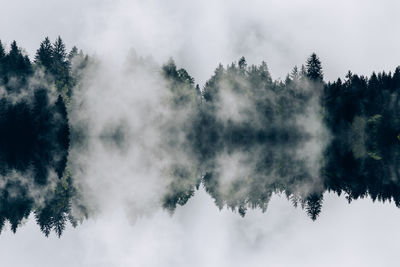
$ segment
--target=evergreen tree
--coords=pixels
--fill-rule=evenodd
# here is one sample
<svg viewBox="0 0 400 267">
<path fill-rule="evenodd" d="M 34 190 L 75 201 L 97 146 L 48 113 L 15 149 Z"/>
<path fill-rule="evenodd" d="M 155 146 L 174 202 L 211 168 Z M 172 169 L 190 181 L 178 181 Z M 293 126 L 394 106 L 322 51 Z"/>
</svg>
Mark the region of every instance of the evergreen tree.
<svg viewBox="0 0 400 267">
<path fill-rule="evenodd" d="M 165 65 L 163 65 L 162 70 L 165 77 L 169 79 L 178 79 L 179 76 L 176 65 L 173 59 L 171 57 Z"/>
<path fill-rule="evenodd" d="M 39 65 L 43 66 L 46 70 L 50 71 L 53 65 L 53 47 L 48 37 L 46 37 L 44 41 L 42 41 L 39 48 L 36 53 L 34 62 Z"/>
<path fill-rule="evenodd" d="M 265 83 L 269 85 L 272 84 L 272 78 L 270 73 L 269 70 L 267 63 L 264 61 L 262 61 L 261 64 L 258 69 L 259 69 L 261 80 L 265 82 Z"/>
<path fill-rule="evenodd" d="M 400 87 L 400 66 L 398 66 L 395 70 L 395 71 L 392 78 L 392 92 L 395 91 L 399 91 Z"/>
<path fill-rule="evenodd" d="M 5 74 L 6 69 L 5 68 L 5 62 L 6 54 L 5 49 L 0 39 L 0 85 L 2 82 L 3 78 Z"/>
<path fill-rule="evenodd" d="M 374 71 L 368 81 L 367 92 L 365 93 L 367 93 L 366 97 L 364 101 L 365 109 L 368 116 L 371 116 L 379 113 L 381 106 L 381 90 L 380 83 L 378 79 L 378 77 Z"/>
<path fill-rule="evenodd" d="M 225 70 L 222 64 L 219 64 L 215 71 L 214 70 L 214 75 L 207 81 L 204 87 L 203 93 L 203 97 L 207 102 L 211 102 L 218 97 L 219 89 L 219 83 L 225 73 Z"/>
<path fill-rule="evenodd" d="M 72 59 L 76 56 L 78 55 L 78 48 L 75 46 L 73 46 L 73 47 L 69 53 L 68 56 L 68 60 L 71 64 Z"/>
<path fill-rule="evenodd" d="M 307 75 L 307 70 L 305 66 L 304 65 L 303 63 L 300 70 L 299 78 L 300 76 L 300 80 L 302 80 L 302 81 L 308 78 Z"/>
<path fill-rule="evenodd" d="M 32 73 L 32 68 L 31 63 L 28 57 L 23 55 L 20 49 L 17 45 L 16 41 L 13 41 L 11 44 L 9 53 L 5 57 L 3 63 L 3 83 L 5 84 L 8 91 L 19 91 L 25 84 L 29 75 Z M 12 77 L 16 80 L 11 84 L 7 83 Z"/>
<path fill-rule="evenodd" d="M 5 49 L 0 39 L 0 60 L 1 60 L 5 57 L 6 53 L 5 54 Z"/>
<path fill-rule="evenodd" d="M 319 215 L 321 211 L 322 208 L 323 196 L 322 194 L 313 193 L 308 196 L 306 200 L 306 211 L 307 213 L 313 221 L 315 221 Z"/>
<path fill-rule="evenodd" d="M 322 69 L 321 62 L 318 57 L 315 53 L 311 53 L 313 54 L 307 59 L 306 66 L 306 74 L 309 79 L 313 81 L 320 81 L 320 83 L 323 79 L 323 73 Z"/>
<path fill-rule="evenodd" d="M 53 56 L 55 64 L 65 64 L 67 58 L 67 54 L 66 50 L 65 45 L 60 36 L 56 39 L 56 40 L 53 45 Z"/>
<path fill-rule="evenodd" d="M 289 76 L 292 81 L 298 81 L 300 78 L 300 74 L 298 70 L 298 67 L 296 66 L 295 65 Z"/>
<path fill-rule="evenodd" d="M 60 36 L 56 39 L 56 40 L 53 45 L 52 56 L 53 62 L 52 60 L 52 65 L 51 69 L 52 73 L 53 74 L 55 79 L 56 85 L 59 91 L 64 90 L 64 87 L 67 87 L 69 84 L 70 76 L 69 78 L 70 65 L 69 61 L 67 59 L 67 54 L 65 46 Z"/>
<path fill-rule="evenodd" d="M 25 59 L 17 45 L 16 41 L 13 41 L 11 44 L 10 50 L 7 56 L 7 69 L 9 74 L 12 74 L 18 76 L 18 75 L 22 75 L 27 68 L 29 66 L 25 66 Z"/>
<path fill-rule="evenodd" d="M 239 72 L 243 77 L 246 74 L 247 64 L 245 57 L 242 56 L 239 60 L 238 62 Z"/>
</svg>

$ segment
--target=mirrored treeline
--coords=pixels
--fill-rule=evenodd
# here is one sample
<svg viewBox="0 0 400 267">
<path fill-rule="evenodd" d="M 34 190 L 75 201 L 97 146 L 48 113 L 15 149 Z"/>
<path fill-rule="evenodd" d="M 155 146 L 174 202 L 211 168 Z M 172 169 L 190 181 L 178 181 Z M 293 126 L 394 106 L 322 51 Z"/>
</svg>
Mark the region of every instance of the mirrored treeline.
<svg viewBox="0 0 400 267">
<path fill-rule="evenodd" d="M 248 209 L 259 209 L 266 212 L 269 201 L 274 194 L 284 194 L 293 205 L 302 207 L 312 220 L 316 220 L 322 210 L 324 192 L 331 191 L 344 196 L 350 201 L 366 197 L 381 201 L 392 201 L 400 207 L 399 165 L 400 124 L 399 117 L 400 67 L 392 73 L 374 73 L 369 77 L 348 73 L 345 79 L 326 83 L 323 78 L 322 64 L 316 54 L 312 54 L 300 68 L 295 67 L 284 80 L 273 80 L 265 62 L 255 65 L 248 65 L 244 57 L 227 66 L 219 65 L 210 79 L 200 88 L 186 70 L 178 68 L 172 59 L 157 70 L 164 80 L 169 97 L 163 104 L 171 111 L 158 128 L 163 144 L 162 148 L 190 159 L 191 165 L 186 161 L 172 160 L 165 177 L 169 182 L 160 206 L 172 212 L 180 205 L 185 205 L 201 185 L 220 209 L 226 207 L 244 216 Z M 90 215 L 81 199 L 85 197 L 76 185 L 73 174 L 68 166 L 69 152 L 74 143 L 85 142 L 85 130 L 71 128 L 68 118 L 69 103 L 74 97 L 74 89 L 85 76 L 85 69 L 94 61 L 74 47 L 68 54 L 61 37 L 52 42 L 46 37 L 31 62 L 14 41 L 8 50 L 0 44 L 0 230 L 8 222 L 13 232 L 32 213 L 46 237 L 53 231 L 60 237 L 68 221 L 75 226 L 83 218 Z M 108 143 L 110 138 L 121 149 L 127 141 L 122 131 L 116 130 L 99 138 Z M 176 115 L 185 113 L 184 120 L 178 120 Z"/>
</svg>

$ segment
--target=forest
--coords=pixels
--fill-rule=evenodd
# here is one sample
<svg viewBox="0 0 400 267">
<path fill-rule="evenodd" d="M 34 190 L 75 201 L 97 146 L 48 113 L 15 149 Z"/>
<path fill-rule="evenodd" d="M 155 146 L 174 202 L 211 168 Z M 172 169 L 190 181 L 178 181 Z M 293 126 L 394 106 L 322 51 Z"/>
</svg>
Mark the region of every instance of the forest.
<svg viewBox="0 0 400 267">
<path fill-rule="evenodd" d="M 165 145 L 185 154 L 194 162 L 194 166 L 176 162 L 170 167 L 168 190 L 162 198 L 162 207 L 173 213 L 179 204 L 184 206 L 201 185 L 220 209 L 228 208 L 244 217 L 248 208 L 265 211 L 273 194 L 282 194 L 296 206 L 300 206 L 312 220 L 316 220 L 322 209 L 324 192 L 332 192 L 345 196 L 348 201 L 369 197 L 375 201 L 392 201 L 400 208 L 400 108 L 400 66 L 392 72 L 374 72 L 369 76 L 360 76 L 349 71 L 343 80 L 325 82 L 321 60 L 313 52 L 302 67 L 295 66 L 284 80 L 272 78 L 266 62 L 249 66 L 244 56 L 226 66 L 219 64 L 210 78 L 200 87 L 185 69 L 177 67 L 172 58 L 157 70 L 164 80 L 171 97 L 167 105 L 174 114 L 186 113 L 184 121 L 167 121 L 159 131 Z M 74 142 L 85 142 L 84 131 L 72 127 L 69 121 L 70 102 L 75 98 L 74 91 L 84 77 L 87 70 L 96 60 L 74 47 L 68 52 L 62 38 L 58 37 L 53 43 L 45 37 L 32 60 L 14 40 L 8 48 L 0 43 L 0 231 L 8 221 L 13 232 L 32 214 L 43 233 L 48 236 L 52 230 L 60 237 L 69 220 L 73 227 L 90 214 L 80 202 L 81 193 L 68 164 L 69 151 Z M 314 160 L 301 154 L 306 145 L 321 140 L 326 143 Z M 316 135 L 309 127 L 309 116 L 320 118 L 326 134 Z M 74 208 L 78 208 L 84 218 L 75 216 Z M 225 165 L 232 166 L 233 170 L 227 173 Z"/>
</svg>

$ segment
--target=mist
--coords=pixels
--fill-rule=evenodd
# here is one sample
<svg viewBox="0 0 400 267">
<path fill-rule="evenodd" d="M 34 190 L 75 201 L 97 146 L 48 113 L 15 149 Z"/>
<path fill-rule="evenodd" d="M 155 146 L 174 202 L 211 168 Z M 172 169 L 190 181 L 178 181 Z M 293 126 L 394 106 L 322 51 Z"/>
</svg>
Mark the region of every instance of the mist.
<svg viewBox="0 0 400 267">
<path fill-rule="evenodd" d="M 175 1 L 168 3 L 160 1 L 37 1 L 33 3 L 20 0 L 6 3 L 0 12 L 0 37 L 8 45 L 16 38 L 32 57 L 41 40 L 48 35 L 52 40 L 61 34 L 68 45 L 76 45 L 90 55 L 91 62 L 82 70 L 67 107 L 71 136 L 67 167 L 80 194 L 72 205 L 72 215 L 84 221 L 75 228 L 68 224 L 60 240 L 52 233 L 47 240 L 34 225 L 34 216 L 25 219 L 15 236 L 7 223 L 0 239 L 0 255 L 7 266 L 39 265 L 44 266 L 211 266 L 363 266 L 392 265 L 396 258 L 395 245 L 398 210 L 393 203 L 374 202 L 367 197 L 348 204 L 346 199 L 326 190 L 341 194 L 325 184 L 320 171 L 328 165 L 331 170 L 336 168 L 337 158 L 325 155 L 337 144 L 324 123 L 319 94 L 307 94 L 317 86 L 310 81 L 294 83 L 307 96 L 302 103 L 293 102 L 295 97 L 278 92 L 260 93 L 250 91 L 255 88 L 239 75 L 221 79 L 217 88 L 222 88 L 215 101 L 204 103 L 196 90 L 197 83 L 203 94 L 219 63 L 226 69 L 245 55 L 249 67 L 266 61 L 273 82 L 282 83 L 295 65 L 301 66 L 312 52 L 316 52 L 323 62 L 324 80 L 331 81 L 343 76 L 350 69 L 356 73 L 368 75 L 375 70 L 394 70 L 400 60 L 396 49 L 400 44 L 400 37 L 394 34 L 400 22 L 396 12 L 400 7 L 396 1 L 287 1 L 254 1 L 245 5 L 238 1 Z M 359 116 L 352 120 L 348 138 L 340 147 L 348 146 L 358 160 L 368 157 L 366 129 L 369 118 Z M 163 73 L 163 67 L 169 64 L 172 57 L 177 70 L 184 68 L 195 82 L 176 83 Z M 253 106 L 260 101 L 273 110 L 278 109 L 280 98 L 291 101 L 284 116 L 275 114 L 268 118 Z M 317 194 L 318 219 L 314 222 L 307 201 Z M 22 245 L 27 252 L 23 258 L 18 255 Z M 391 169 L 396 169 L 396 163 L 385 161 Z M 266 154 L 271 158 L 269 166 L 265 164 Z M 214 123 L 200 126 L 206 120 Z M 389 180 L 396 183 L 395 174 Z M 216 138 L 212 129 L 218 129 Z M 2 91 L 2 97 L 10 97 Z"/>
<path fill-rule="evenodd" d="M 325 70 L 327 80 L 333 80 L 344 76 L 349 69 L 358 74 L 369 74 L 374 70 L 394 69 L 398 65 L 399 57 L 395 52 L 400 43 L 400 38 L 394 34 L 400 21 L 395 11 L 399 9 L 399 2 L 391 0 L 381 2 L 356 0 L 351 2 L 330 0 L 322 2 L 312 0 L 294 1 L 253 1 L 245 6 L 239 1 L 190 1 L 175 1 L 167 3 L 155 0 L 144 3 L 137 1 L 56 1 L 43 0 L 33 3 L 28 3 L 23 0 L 11 1 L 1 10 L 0 29 L 3 41 L 10 44 L 12 40 L 24 40 L 24 46 L 30 55 L 34 54 L 36 47 L 45 36 L 55 39 L 61 32 L 67 44 L 74 44 L 90 53 L 105 54 L 112 54 L 116 57 L 123 57 L 132 46 L 141 55 L 152 55 L 160 65 L 172 56 L 178 64 L 189 71 L 199 83 L 204 83 L 218 63 L 229 63 L 244 55 L 250 63 L 258 63 L 265 59 L 270 67 L 274 78 L 284 78 L 293 65 L 300 65 L 309 54 L 313 51 L 320 55 L 323 62 L 330 67 Z M 59 10 L 56 15 L 52 10 Z"/>
</svg>

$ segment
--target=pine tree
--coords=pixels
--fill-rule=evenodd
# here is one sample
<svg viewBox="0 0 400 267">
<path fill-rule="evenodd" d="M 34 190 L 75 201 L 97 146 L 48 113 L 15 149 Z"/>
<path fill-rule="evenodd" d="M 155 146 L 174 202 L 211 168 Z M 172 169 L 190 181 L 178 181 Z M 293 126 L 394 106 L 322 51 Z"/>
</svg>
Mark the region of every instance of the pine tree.
<svg viewBox="0 0 400 267">
<path fill-rule="evenodd" d="M 71 50 L 68 55 L 68 60 L 71 64 L 72 59 L 76 56 L 78 55 L 78 49 L 75 45 Z"/>
<path fill-rule="evenodd" d="M 306 198 L 306 203 L 305 209 L 306 207 L 306 212 L 310 218 L 314 221 L 316 220 L 320 213 L 322 208 L 323 196 L 322 194 L 313 193 Z"/>
<path fill-rule="evenodd" d="M 15 40 L 11 44 L 9 53 L 8 54 L 6 58 L 7 64 L 7 66 L 6 67 L 9 74 L 17 74 L 20 66 L 19 65 L 22 56 L 20 51 Z"/>
<path fill-rule="evenodd" d="M 272 84 L 272 78 L 270 73 L 268 67 L 267 63 L 264 61 L 262 61 L 260 66 L 259 67 L 260 74 L 261 80 L 265 82 L 267 84 Z"/>
<path fill-rule="evenodd" d="M 174 80 L 178 79 L 179 76 L 176 65 L 173 59 L 171 57 L 165 65 L 163 65 L 162 70 L 165 78 Z"/>
<path fill-rule="evenodd" d="M 35 63 L 40 65 L 44 67 L 48 70 L 50 70 L 52 66 L 53 62 L 53 48 L 51 43 L 48 37 L 46 37 L 44 41 L 42 41 L 39 48 L 36 53 L 35 58 Z"/>
<path fill-rule="evenodd" d="M 300 78 L 300 80 L 304 80 L 307 79 L 307 71 L 305 65 L 304 67 L 304 63 L 301 67 L 299 76 Z"/>
<path fill-rule="evenodd" d="M 378 79 L 378 77 L 374 71 L 368 81 L 368 83 L 365 101 L 365 110 L 368 116 L 371 116 L 379 113 L 381 108 L 382 103 L 380 83 Z"/>
<path fill-rule="evenodd" d="M 211 102 L 215 100 L 218 96 L 219 90 L 219 83 L 225 74 L 226 73 L 224 68 L 222 64 L 219 64 L 215 71 L 214 70 L 214 75 L 207 81 L 204 87 L 202 94 L 205 101 L 209 101 Z"/>
<path fill-rule="evenodd" d="M 26 82 L 28 75 L 31 73 L 32 69 L 30 61 L 28 57 L 23 55 L 15 40 L 11 44 L 9 53 L 5 57 L 3 63 L 4 72 L 3 75 L 3 80 L 6 85 L 11 76 L 17 78 L 17 82 L 13 83 L 13 85 L 7 86 L 7 90 L 20 90 L 21 88 Z"/>
<path fill-rule="evenodd" d="M 55 62 L 64 63 L 65 63 L 67 55 L 66 49 L 64 44 L 60 36 L 56 39 L 56 40 L 53 45 L 53 57 Z"/>
<path fill-rule="evenodd" d="M 323 73 L 322 69 L 321 62 L 318 57 L 314 52 L 308 59 L 306 63 L 306 74 L 309 79 L 313 81 L 322 81 L 323 79 Z"/>
<path fill-rule="evenodd" d="M 194 78 L 189 75 L 185 69 L 182 68 L 177 71 L 178 77 L 180 82 L 190 84 L 188 85 L 193 85 L 194 83 Z"/>
<path fill-rule="evenodd" d="M 70 69 L 70 63 L 67 59 L 67 54 L 65 46 L 60 36 L 56 39 L 56 40 L 53 45 L 52 58 L 52 66 L 51 70 L 53 75 L 54 75 L 55 80 L 57 89 L 60 91 L 66 90 L 65 87 L 69 86 L 70 79 L 69 75 Z"/>
<path fill-rule="evenodd" d="M 298 81 L 300 77 L 300 73 L 299 73 L 297 65 L 296 67 L 295 65 L 292 71 L 289 75 L 290 79 L 293 81 Z"/>
<path fill-rule="evenodd" d="M 238 63 L 239 69 L 242 71 L 244 71 L 246 68 L 247 67 L 247 63 L 245 57 L 242 56 L 239 60 Z"/>
<path fill-rule="evenodd" d="M 2 84 L 6 69 L 4 65 L 5 65 L 5 61 L 6 55 L 5 48 L 4 48 L 2 43 L 0 40 L 0 84 Z"/>
<path fill-rule="evenodd" d="M 396 68 L 394 74 L 393 72 L 392 81 L 392 91 L 396 91 L 400 89 L 400 66 Z"/>
<path fill-rule="evenodd" d="M 0 61 L 4 58 L 5 58 L 6 55 L 4 46 L 3 45 L 0 39 Z"/>
</svg>

